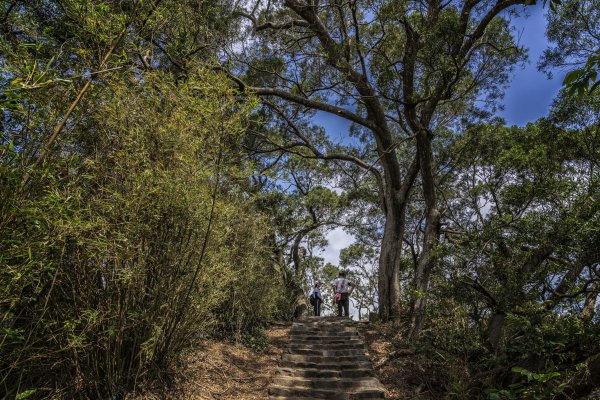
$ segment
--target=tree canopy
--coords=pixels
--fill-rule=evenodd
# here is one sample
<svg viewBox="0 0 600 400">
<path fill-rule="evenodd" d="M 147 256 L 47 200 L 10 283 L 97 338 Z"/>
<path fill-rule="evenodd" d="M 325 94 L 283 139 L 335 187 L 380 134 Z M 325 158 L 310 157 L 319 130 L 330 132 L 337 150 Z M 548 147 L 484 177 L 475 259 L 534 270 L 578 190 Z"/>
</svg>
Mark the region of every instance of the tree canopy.
<svg viewBox="0 0 600 400">
<path fill-rule="evenodd" d="M 547 48 L 537 66 L 549 76 L 566 70 L 565 84 L 545 116 L 522 126 L 510 126 L 497 116 L 505 89 L 528 57 L 510 20 L 537 7 L 531 0 L 215 0 L 32 0 L 1 0 L 0 7 L 0 398 L 124 398 L 147 382 L 164 382 L 184 352 L 204 337 L 224 338 L 257 347 L 264 327 L 275 320 L 291 320 L 309 313 L 307 293 L 320 280 L 327 298 L 328 283 L 342 268 L 358 285 L 352 299 L 357 315 L 391 336 L 390 364 L 409 352 L 430 365 L 429 398 L 516 399 L 566 399 L 588 397 L 600 381 L 598 296 L 600 292 L 600 93 L 598 89 L 599 1 L 553 0 L 547 6 Z M 339 265 L 322 255 L 331 233 L 342 230 L 355 240 L 339 252 Z"/>
</svg>

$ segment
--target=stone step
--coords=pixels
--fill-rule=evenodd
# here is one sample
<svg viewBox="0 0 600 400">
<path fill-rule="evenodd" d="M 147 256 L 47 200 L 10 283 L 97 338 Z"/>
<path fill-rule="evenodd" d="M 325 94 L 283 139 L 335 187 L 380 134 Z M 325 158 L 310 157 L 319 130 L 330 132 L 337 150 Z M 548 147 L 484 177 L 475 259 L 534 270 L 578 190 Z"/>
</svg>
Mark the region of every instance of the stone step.
<svg viewBox="0 0 600 400">
<path fill-rule="evenodd" d="M 364 350 L 360 348 L 345 348 L 332 350 L 322 349 L 317 349 L 306 347 L 296 347 L 294 348 L 289 348 L 285 350 L 285 353 L 289 354 L 306 355 L 310 355 L 326 357 L 334 357 L 355 356 L 359 356 L 365 354 Z"/>
<path fill-rule="evenodd" d="M 323 327 L 315 328 L 296 326 L 289 330 L 291 334 L 300 333 L 322 332 L 334 335 L 337 334 L 355 334 L 358 332 L 355 327 L 341 328 L 338 326 L 333 326 L 330 328 Z"/>
<path fill-rule="evenodd" d="M 320 323 L 327 322 L 346 322 L 344 321 L 352 322 L 356 322 L 358 321 L 354 321 L 347 317 L 329 316 L 305 316 L 296 320 L 296 321 L 303 322 L 316 322 Z"/>
<path fill-rule="evenodd" d="M 370 390 L 379 390 L 383 391 L 383 388 L 376 377 L 348 378 L 333 379 L 327 378 L 311 378 L 283 376 L 276 376 L 273 381 L 276 386 L 299 388 L 326 389 L 342 391 L 352 393 Z"/>
<path fill-rule="evenodd" d="M 311 341 L 317 343 L 334 343 L 338 342 L 339 343 L 350 342 L 353 340 L 361 340 L 359 335 L 354 335 L 340 336 L 338 335 L 290 335 L 290 341 Z"/>
<path fill-rule="evenodd" d="M 302 335 L 298 336 L 294 336 L 290 337 L 290 342 L 301 341 L 320 343 L 352 343 L 353 339 L 354 341 L 360 340 L 359 336 L 347 337 L 346 338 L 337 336 L 307 336 Z"/>
<path fill-rule="evenodd" d="M 294 339 L 303 338 L 321 338 L 328 339 L 326 338 L 344 340 L 351 339 L 355 339 L 359 338 L 358 333 L 354 332 L 342 332 L 338 333 L 318 332 L 308 332 L 304 333 L 291 333 L 289 338 L 296 338 Z"/>
<path fill-rule="evenodd" d="M 347 320 L 348 321 L 308 321 L 310 322 L 304 321 L 297 321 L 292 323 L 292 327 L 301 327 L 322 328 L 328 328 L 335 327 L 339 329 L 351 327 L 356 327 L 357 325 L 351 321 Z"/>
<path fill-rule="evenodd" d="M 297 331 L 291 331 L 290 334 L 291 337 L 305 337 L 303 336 L 314 337 L 316 336 L 321 337 L 333 337 L 344 338 L 357 337 L 359 336 L 356 330 L 352 331 L 333 331 L 315 330 Z"/>
<path fill-rule="evenodd" d="M 298 342 L 310 343 L 319 344 L 345 344 L 343 343 L 352 344 L 361 343 L 363 344 L 359 336 L 350 337 L 326 336 L 290 336 L 289 343 L 295 344 Z"/>
<path fill-rule="evenodd" d="M 297 341 L 287 347 L 290 349 L 312 349 L 316 350 L 320 349 L 327 350 L 332 350 L 355 349 L 364 349 L 364 342 L 357 340 L 349 343 L 348 341 L 341 343 L 325 343 L 307 341 L 305 342 L 299 342 Z"/>
<path fill-rule="evenodd" d="M 334 323 L 330 324 L 300 324 L 294 323 L 292 325 L 292 329 L 309 329 L 330 330 L 334 330 L 338 331 L 345 330 L 356 329 L 357 325 L 351 324 L 345 323 L 347 324 L 338 324 Z"/>
<path fill-rule="evenodd" d="M 359 362 L 366 362 L 370 360 L 364 355 L 355 355 L 333 356 L 323 356 L 311 355 L 293 354 L 285 353 L 281 356 L 283 361 L 309 362 L 316 363 L 330 363 Z"/>
<path fill-rule="evenodd" d="M 343 392 L 338 390 L 318 389 L 272 385 L 269 389 L 269 395 L 282 397 L 287 399 L 292 398 L 326 399 L 331 400 L 361 400 L 384 399 L 384 391 L 376 389 L 357 392 Z"/>
<path fill-rule="evenodd" d="M 309 335 L 301 335 L 297 336 L 289 336 L 289 343 L 298 342 L 311 342 L 316 344 L 343 343 L 359 343 L 364 344 L 360 336 L 351 336 L 347 337 L 333 336 Z"/>
<path fill-rule="evenodd" d="M 374 372 L 371 368 L 351 369 L 341 370 L 333 369 L 329 370 L 325 369 L 297 368 L 280 368 L 277 369 L 276 374 L 278 376 L 305 377 L 306 378 L 327 378 L 331 379 L 340 378 L 344 379 L 351 378 L 360 378 L 374 376 Z"/>
<path fill-rule="evenodd" d="M 297 330 L 295 329 L 306 330 L 324 330 L 337 331 L 341 331 L 356 330 L 357 326 L 350 324 L 293 324 L 291 329 Z"/>
<path fill-rule="evenodd" d="M 268 399 L 271 400 L 312 400 L 313 398 L 306 397 L 288 396 L 269 396 Z"/>
<path fill-rule="evenodd" d="M 303 325 L 316 325 L 320 326 L 329 325 L 335 325 L 339 326 L 350 325 L 355 325 L 360 322 L 352 320 L 348 318 L 343 318 L 336 317 L 332 318 L 325 318 L 303 319 L 299 319 L 295 320 L 292 324 Z"/>
<path fill-rule="evenodd" d="M 359 340 L 352 341 L 340 342 L 335 341 L 322 343 L 322 342 L 307 340 L 294 340 L 289 343 L 288 348 L 303 348 L 332 350 L 349 349 L 364 348 L 364 343 Z"/>
<path fill-rule="evenodd" d="M 332 317 L 328 318 L 318 317 L 311 317 L 294 322 L 290 334 L 288 346 L 283 353 L 269 389 L 269 399 L 306 400 L 312 399 L 353 400 L 384 399 L 384 388 L 376 377 L 371 364 L 366 355 L 365 347 L 357 328 L 360 324 L 347 318 Z"/>
<path fill-rule="evenodd" d="M 371 363 L 363 361 L 357 362 L 342 362 L 330 363 L 318 362 L 296 361 L 280 360 L 280 366 L 286 368 L 314 369 L 317 370 L 341 370 L 339 371 L 347 370 L 360 369 L 371 368 Z"/>
<path fill-rule="evenodd" d="M 321 341 L 307 340 L 295 339 L 289 341 L 289 346 L 297 347 L 312 348 L 337 349 L 349 348 L 347 349 L 355 348 L 358 346 L 364 346 L 364 342 L 358 339 L 354 340 L 342 341 L 327 341 L 323 342 Z"/>
</svg>

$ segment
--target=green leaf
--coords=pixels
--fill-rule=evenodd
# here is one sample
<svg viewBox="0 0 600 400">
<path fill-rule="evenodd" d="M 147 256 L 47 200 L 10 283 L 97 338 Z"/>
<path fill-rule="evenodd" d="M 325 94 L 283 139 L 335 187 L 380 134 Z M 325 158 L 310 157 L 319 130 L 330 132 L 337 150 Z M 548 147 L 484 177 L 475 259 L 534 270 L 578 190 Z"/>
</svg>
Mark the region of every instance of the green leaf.
<svg viewBox="0 0 600 400">
<path fill-rule="evenodd" d="M 556 13 L 557 11 L 558 6 L 560 3 L 560 1 L 556 0 L 552 1 L 550 1 L 550 7 L 551 11 Z"/>
<path fill-rule="evenodd" d="M 16 396 L 15 400 L 23 400 L 28 398 L 37 392 L 37 389 L 30 389 L 23 392 L 18 393 Z"/>
<path fill-rule="evenodd" d="M 514 367 L 510 370 L 513 372 L 518 373 L 522 375 L 527 376 L 529 379 L 532 375 L 532 372 L 524 368 L 520 367 Z"/>
<path fill-rule="evenodd" d="M 575 82 L 584 74 L 584 70 L 582 69 L 577 69 L 567 73 L 563 81 L 563 85 L 569 85 Z"/>
</svg>

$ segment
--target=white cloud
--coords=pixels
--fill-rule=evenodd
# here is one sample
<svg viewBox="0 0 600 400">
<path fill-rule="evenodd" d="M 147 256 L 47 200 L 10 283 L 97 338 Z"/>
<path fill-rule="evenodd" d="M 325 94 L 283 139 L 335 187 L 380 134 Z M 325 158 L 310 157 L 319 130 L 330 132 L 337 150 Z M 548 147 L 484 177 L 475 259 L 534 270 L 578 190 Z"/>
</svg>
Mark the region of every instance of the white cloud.
<svg viewBox="0 0 600 400">
<path fill-rule="evenodd" d="M 339 254 L 341 249 L 347 247 L 355 241 L 353 236 L 347 233 L 341 228 L 336 228 L 330 232 L 325 236 L 328 241 L 328 246 L 324 250 L 322 255 L 325 262 L 329 262 L 335 265 L 339 265 Z"/>
</svg>

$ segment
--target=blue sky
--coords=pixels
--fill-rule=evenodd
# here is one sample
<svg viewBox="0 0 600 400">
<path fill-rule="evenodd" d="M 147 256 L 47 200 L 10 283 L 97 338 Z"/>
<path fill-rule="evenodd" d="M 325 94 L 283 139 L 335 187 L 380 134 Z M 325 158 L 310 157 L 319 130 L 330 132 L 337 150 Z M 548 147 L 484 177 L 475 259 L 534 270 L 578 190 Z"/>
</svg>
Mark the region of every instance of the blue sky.
<svg viewBox="0 0 600 400">
<path fill-rule="evenodd" d="M 555 71 L 553 79 L 549 80 L 546 75 L 537 70 L 537 63 L 548 43 L 545 34 L 547 20 L 545 15 L 547 8 L 543 9 L 541 4 L 534 7 L 527 7 L 531 10 L 528 17 L 513 18 L 512 25 L 516 28 L 517 38 L 520 34 L 520 43 L 529 49 L 529 61 L 523 69 L 517 67 L 509 86 L 505 93 L 504 104 L 506 108 L 498 113 L 510 125 L 523 125 L 546 115 L 551 103 L 561 87 L 565 71 Z"/>
</svg>

